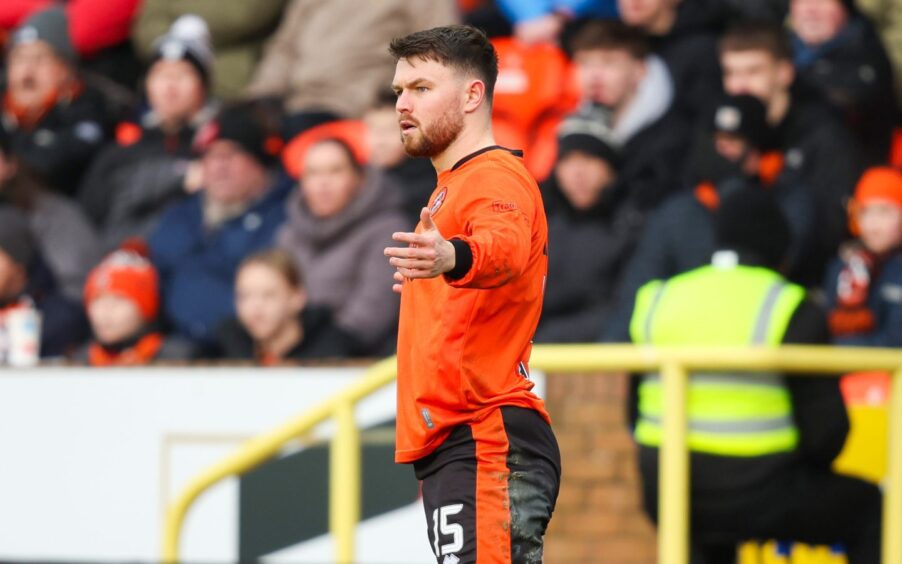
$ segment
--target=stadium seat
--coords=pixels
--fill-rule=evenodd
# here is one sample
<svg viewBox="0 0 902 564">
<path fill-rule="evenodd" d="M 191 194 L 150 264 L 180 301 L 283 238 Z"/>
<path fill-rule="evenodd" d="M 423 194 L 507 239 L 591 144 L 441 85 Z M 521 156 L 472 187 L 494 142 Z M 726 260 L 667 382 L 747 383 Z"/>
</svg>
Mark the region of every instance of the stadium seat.
<svg viewBox="0 0 902 564">
<path fill-rule="evenodd" d="M 580 98 L 575 68 L 560 48 L 550 44 L 524 45 L 512 38 L 494 38 L 492 42 L 499 55 L 499 74 L 495 89 L 493 120 L 496 140 L 500 145 L 524 150 L 526 164 L 531 173 L 540 181 L 547 177 L 553 166 L 556 153 L 556 130 L 561 119 L 578 105 Z"/>
<path fill-rule="evenodd" d="M 366 163 L 369 158 L 369 150 L 366 137 L 366 127 L 362 121 L 352 120 L 341 120 L 322 124 L 306 130 L 292 138 L 285 147 L 282 154 L 282 162 L 287 173 L 294 178 L 299 178 L 303 172 L 303 164 L 304 156 L 309 147 L 316 142 L 324 139 L 333 138 L 338 139 L 348 144 L 359 162 Z"/>
</svg>

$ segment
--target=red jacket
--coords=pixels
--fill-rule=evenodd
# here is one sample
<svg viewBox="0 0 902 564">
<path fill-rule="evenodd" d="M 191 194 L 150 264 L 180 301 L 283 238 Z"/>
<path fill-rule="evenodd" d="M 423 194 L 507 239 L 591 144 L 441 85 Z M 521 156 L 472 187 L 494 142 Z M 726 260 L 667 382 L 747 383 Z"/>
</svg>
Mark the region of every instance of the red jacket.
<svg viewBox="0 0 902 564">
<path fill-rule="evenodd" d="M 130 37 L 132 21 L 142 0 L 70 0 L 64 4 L 69 21 L 69 31 L 74 46 L 81 57 L 88 57 L 103 49 L 121 43 Z M 33 13 L 56 4 L 54 0 L 1 0 L 0 5 L 0 28 L 12 31 L 20 25 Z"/>
</svg>

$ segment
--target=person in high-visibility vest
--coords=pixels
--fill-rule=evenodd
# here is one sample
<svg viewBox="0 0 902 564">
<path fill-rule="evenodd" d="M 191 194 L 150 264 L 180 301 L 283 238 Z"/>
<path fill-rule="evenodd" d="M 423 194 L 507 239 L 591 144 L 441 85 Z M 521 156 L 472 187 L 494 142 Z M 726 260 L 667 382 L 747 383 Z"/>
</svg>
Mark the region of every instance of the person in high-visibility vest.
<svg viewBox="0 0 902 564">
<path fill-rule="evenodd" d="M 879 562 L 881 495 L 877 485 L 831 472 L 831 463 L 841 449 L 850 426 L 836 378 L 789 377 L 779 373 L 757 374 L 710 372 L 692 374 L 688 398 L 688 442 L 691 465 L 690 503 L 693 562 L 724 563 L 735 561 L 737 543 L 751 539 L 780 539 L 816 544 L 843 543 L 851 564 L 874 564 Z M 630 329 L 634 343 L 651 345 L 768 346 L 829 343 L 824 311 L 807 297 L 805 289 L 786 281 L 778 272 L 789 244 L 789 226 L 770 194 L 760 190 L 745 190 L 725 199 L 715 219 L 718 248 L 709 264 L 666 280 L 649 282 L 638 291 Z M 663 389 L 658 374 L 645 374 L 638 385 L 634 436 L 639 445 L 639 461 L 646 511 L 656 521 L 658 497 L 658 448 L 662 439 Z"/>
</svg>

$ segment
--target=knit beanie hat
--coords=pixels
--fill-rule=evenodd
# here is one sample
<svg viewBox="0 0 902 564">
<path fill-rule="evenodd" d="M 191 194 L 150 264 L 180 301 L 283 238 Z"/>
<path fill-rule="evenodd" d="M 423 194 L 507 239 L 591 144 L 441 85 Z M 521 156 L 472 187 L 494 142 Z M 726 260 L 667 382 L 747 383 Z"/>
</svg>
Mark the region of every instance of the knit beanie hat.
<svg viewBox="0 0 902 564">
<path fill-rule="evenodd" d="M 783 263 L 791 243 L 791 233 L 789 223 L 772 194 L 759 188 L 745 188 L 731 194 L 724 199 L 715 215 L 715 230 L 718 248 L 751 253 L 765 261 L 767 266 L 777 268 Z"/>
<path fill-rule="evenodd" d="M 102 294 L 110 293 L 134 301 L 145 320 L 149 322 L 156 319 L 159 309 L 159 285 L 157 271 L 146 256 L 146 248 L 140 243 L 126 242 L 123 247 L 111 253 L 96 267 L 91 271 L 85 284 L 84 299 L 86 306 Z"/>
<path fill-rule="evenodd" d="M 876 200 L 890 202 L 902 208 L 902 171 L 889 167 L 875 167 L 867 170 L 862 176 L 857 185 L 854 195 L 854 202 L 860 206 Z"/>
<path fill-rule="evenodd" d="M 580 112 L 567 117 L 561 124 L 558 130 L 558 156 L 559 160 L 572 151 L 578 151 L 601 159 L 609 163 L 616 168 L 620 160 L 618 151 L 612 143 L 610 129 L 604 124 L 603 117 L 596 115 L 592 112 Z"/>
<path fill-rule="evenodd" d="M 28 220 L 24 213 L 17 208 L 9 205 L 0 205 L 0 249 L 8 255 L 17 263 L 26 267 L 30 265 L 36 253 L 36 243 L 32 235 Z"/>
<path fill-rule="evenodd" d="M 737 96 L 725 96 L 715 107 L 711 122 L 711 126 L 715 132 L 729 133 L 740 137 L 755 148 L 762 148 L 767 144 L 770 133 L 770 128 L 767 122 L 766 109 L 763 103 L 752 95 L 739 95 Z"/>
<path fill-rule="evenodd" d="M 9 43 L 9 50 L 19 45 L 41 41 L 48 43 L 59 57 L 73 67 L 78 64 L 79 58 L 71 39 L 68 26 L 68 18 L 63 8 L 59 6 L 54 6 L 34 13 L 14 32 Z"/>
<path fill-rule="evenodd" d="M 277 163 L 284 145 L 283 141 L 265 122 L 263 116 L 257 113 L 252 104 L 242 104 L 224 108 L 215 120 L 211 121 L 199 130 L 195 140 L 195 146 L 201 152 L 205 151 L 215 140 L 228 140 L 236 143 L 247 153 L 256 159 L 265 167 L 270 167 Z"/>
<path fill-rule="evenodd" d="M 165 34 L 154 41 L 153 48 L 153 54 L 149 63 L 150 67 L 159 60 L 183 60 L 191 64 L 197 71 L 205 85 L 209 85 L 210 77 L 212 73 L 214 59 L 209 29 L 206 23 L 201 17 L 191 14 L 187 14 L 179 17 Z"/>
</svg>

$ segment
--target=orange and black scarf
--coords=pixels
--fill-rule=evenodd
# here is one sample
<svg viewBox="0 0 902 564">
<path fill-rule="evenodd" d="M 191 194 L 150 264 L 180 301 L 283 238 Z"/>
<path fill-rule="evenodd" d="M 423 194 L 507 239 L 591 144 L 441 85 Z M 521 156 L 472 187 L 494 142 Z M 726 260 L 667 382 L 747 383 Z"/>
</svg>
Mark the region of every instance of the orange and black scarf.
<svg viewBox="0 0 902 564">
<path fill-rule="evenodd" d="M 124 348 L 108 347 L 96 342 L 91 343 L 88 353 L 89 364 L 96 367 L 117 366 L 135 366 L 146 365 L 153 361 L 161 350 L 163 343 L 163 336 L 158 333 L 150 333 L 140 338 L 131 346 Z"/>
</svg>

